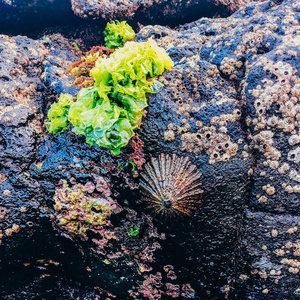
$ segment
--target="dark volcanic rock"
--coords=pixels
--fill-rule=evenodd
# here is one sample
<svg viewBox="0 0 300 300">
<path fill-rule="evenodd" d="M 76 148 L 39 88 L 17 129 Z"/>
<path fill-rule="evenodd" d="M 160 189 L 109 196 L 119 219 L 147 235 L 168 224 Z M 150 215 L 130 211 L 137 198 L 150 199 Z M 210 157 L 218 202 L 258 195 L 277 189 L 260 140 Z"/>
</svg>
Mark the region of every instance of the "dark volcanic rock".
<svg viewBox="0 0 300 300">
<path fill-rule="evenodd" d="M 180 225 L 175 223 L 169 233 L 176 238 L 166 238 L 170 244 L 165 249 L 167 256 L 172 256 L 172 250 L 175 246 L 177 250 L 174 260 L 181 273 L 192 272 L 194 279 L 190 281 L 199 298 L 220 299 L 225 297 L 226 292 L 234 277 L 237 260 L 239 255 L 242 217 L 247 191 L 248 170 L 253 164 L 252 156 L 244 153 L 247 146 L 241 121 L 242 114 L 238 99 L 238 94 L 234 82 L 222 78 L 217 67 L 210 63 L 199 59 L 198 53 L 200 48 L 206 41 L 206 37 L 195 33 L 198 27 L 188 30 L 182 30 L 172 36 L 172 32 L 158 26 L 153 28 L 145 27 L 137 38 L 141 40 L 155 34 L 163 37 L 158 42 L 164 45 L 168 45 L 168 50 L 176 65 L 172 71 L 163 76 L 164 89 L 158 94 L 150 99 L 148 113 L 143 122 L 140 135 L 145 144 L 145 153 L 147 157 L 156 156 L 158 152 L 175 153 L 181 156 L 188 156 L 197 167 L 203 175 L 203 186 L 204 192 L 201 206 L 188 224 Z"/>
<path fill-rule="evenodd" d="M 300 216 L 286 214 L 284 215 L 276 215 L 268 213 L 258 212 L 251 212 L 247 210 L 246 213 L 245 243 L 249 254 L 252 260 L 252 274 L 250 279 L 244 283 L 247 291 L 246 295 L 247 299 L 299 299 L 300 290 L 299 289 L 299 276 L 298 272 L 300 265 L 299 257 L 300 253 L 299 232 Z M 240 281 L 246 278 L 244 274 L 240 276 Z"/>
<path fill-rule="evenodd" d="M 113 0 L 102 1 L 98 0 L 31 0 L 27 1 L 19 0 L 0 0 L 0 25 L 1 33 L 21 34 L 30 34 L 34 31 L 39 33 L 44 27 L 53 26 L 80 23 L 80 18 L 84 19 L 108 21 L 114 19 L 131 20 L 135 23 L 150 24 L 158 24 L 174 26 L 195 20 L 202 16 L 208 16 L 219 15 L 226 16 L 249 2 L 244 0 L 235 1 L 231 0 L 203 0 L 181 1 L 170 0 L 150 1 L 131 0 L 127 1 Z"/>
<path fill-rule="evenodd" d="M 249 193 L 243 196 L 250 210 L 269 212 L 267 225 L 260 213 L 246 213 L 245 221 L 251 229 L 244 231 L 242 259 L 237 263 L 239 267 L 235 277 L 239 284 L 248 279 L 247 288 L 238 288 L 237 300 L 243 297 L 260 299 L 269 294 L 284 298 L 294 298 L 298 296 L 297 275 L 299 268 L 297 257 L 299 235 L 297 229 L 299 210 L 299 172 L 298 145 L 300 141 L 299 134 L 299 66 L 297 62 L 299 37 L 299 6 L 293 1 L 270 1 L 265 3 L 248 5 L 227 19 L 210 20 L 206 18 L 184 26 L 177 32 L 157 26 L 144 28 L 138 37 L 140 41 L 151 36 L 164 46 L 177 64 L 173 71 L 164 76 L 165 90 L 150 101 L 149 113 L 144 122 L 146 126 L 142 128 L 142 134 L 147 146 L 145 151 L 153 155 L 161 151 L 180 151 L 194 152 L 193 160 L 203 172 L 204 194 L 202 209 L 205 209 L 206 197 L 217 196 L 216 190 L 206 182 L 215 169 L 219 177 L 224 176 L 221 181 L 228 184 L 232 175 L 230 170 L 225 169 L 232 164 L 246 174 L 247 162 L 242 166 L 243 159 L 248 159 Z M 284 270 L 281 277 L 271 275 L 270 283 L 263 284 L 264 279 L 270 277 L 270 270 L 258 263 L 265 255 L 260 242 L 264 239 L 266 247 L 274 251 L 279 247 L 275 239 L 266 239 L 260 236 L 259 226 L 271 228 L 294 235 L 291 239 L 293 254 L 281 263 Z M 239 148 L 234 157 L 230 157 L 226 163 L 219 161 L 222 152 L 216 153 L 219 141 L 212 142 L 212 124 L 217 133 L 224 132 L 230 136 L 230 141 L 239 144 Z M 226 196 L 231 200 L 235 195 L 235 190 L 231 190 L 223 196 L 223 203 L 212 210 L 218 216 L 226 218 Z M 228 245 L 224 239 L 226 256 L 231 252 L 236 259 L 240 249 L 232 243 Z M 241 118 L 237 117 L 232 118 L 235 106 L 230 113 L 227 102 L 233 102 L 241 111 Z M 240 218 L 236 224 L 236 237 L 242 235 L 242 223 Z M 222 108 L 219 116 L 216 104 L 219 101 Z M 201 136 L 201 130 L 209 133 L 209 137 Z M 289 241 L 286 236 L 279 243 L 285 244 Z M 278 226 L 279 220 L 287 220 L 282 226 Z M 262 274 L 262 280 L 257 280 L 255 274 Z M 195 111 L 193 107 L 197 100 L 199 109 Z M 228 258 L 226 272 L 230 270 Z M 206 73 L 203 60 L 207 62 Z M 202 158 L 205 150 L 207 159 Z M 286 218 L 276 214 L 286 214 Z M 239 269 L 241 265 L 245 266 L 244 270 Z M 243 183 L 239 182 L 238 187 L 242 187 Z M 194 125 L 201 120 L 198 127 Z M 227 235 L 228 240 L 234 236 Z M 233 138 L 240 139 L 239 143 Z M 149 135 L 152 142 L 148 141 Z"/>
<path fill-rule="evenodd" d="M 9 38 L 5 36 L 1 36 L 1 92 L 0 96 L 1 106 L 1 156 L 0 160 L 1 168 L 1 182 L 0 193 L 1 205 L 4 210 L 1 226 L 2 233 L 7 236 L 9 241 L 11 240 L 9 237 L 19 231 L 21 226 L 26 226 L 26 221 L 21 224 L 18 220 L 24 219 L 22 211 L 30 201 L 35 208 L 26 213 L 34 215 L 38 205 L 37 199 L 43 195 L 37 182 L 31 178 L 27 172 L 29 166 L 36 161 L 36 153 L 37 143 L 39 136 L 42 131 L 43 114 L 42 110 L 43 104 L 43 98 L 42 94 L 45 90 L 39 76 L 42 72 L 42 63 L 47 52 L 44 46 L 30 39 L 21 37 Z"/>
<path fill-rule="evenodd" d="M 44 66 L 45 59 L 49 52 L 41 42 L 22 37 L 10 38 L 6 36 L 1 36 L 1 60 L 0 64 L 1 80 L 1 92 L 0 96 L 1 106 L 1 154 L 0 163 L 1 167 L 0 176 L 1 180 L 0 193 L 1 206 L 0 213 L 0 238 L 1 297 L 19 287 L 20 282 L 28 283 L 38 272 L 39 267 L 47 273 L 48 268 L 38 263 L 39 259 L 56 261 L 60 259 L 68 264 L 69 258 L 77 261 L 78 250 L 71 244 L 60 237 L 58 233 L 54 231 L 45 213 L 41 210 L 45 192 L 39 181 L 31 176 L 29 171 L 33 164 L 38 168 L 39 164 L 37 160 L 37 150 L 43 136 L 44 108 L 45 100 L 48 94 L 41 78 Z M 66 244 L 72 253 L 67 259 L 64 255 Z M 52 268 L 55 264 L 44 262 Z"/>
<path fill-rule="evenodd" d="M 67 278 L 76 278 L 93 286 L 101 284 L 101 288 L 108 288 L 118 295 L 128 295 L 127 291 L 139 279 L 137 260 L 133 260 L 134 248 L 142 250 L 151 246 L 158 237 L 150 220 L 143 216 L 127 217 L 134 214 L 133 210 L 125 212 L 116 217 L 114 229 L 122 241 L 113 247 L 115 251 L 125 249 L 122 255 L 118 253 L 113 258 L 113 253 L 98 253 L 97 249 L 91 252 L 93 244 L 81 248 L 82 241 L 71 235 L 69 231 L 55 230 L 52 225 L 58 220 L 50 221 L 50 216 L 53 211 L 53 196 L 57 183 L 63 179 L 73 182 L 87 183 L 95 177 L 105 176 L 105 182 L 112 186 L 112 175 L 118 183 L 112 197 L 116 197 L 121 189 L 129 189 L 129 179 L 121 184 L 119 178 L 124 181 L 127 175 L 122 173 L 117 163 L 128 159 L 128 155 L 111 160 L 111 154 L 96 147 L 90 148 L 84 140 L 69 131 L 69 139 L 64 133 L 53 137 L 46 132 L 43 124 L 49 106 L 56 98 L 56 94 L 62 92 L 76 93 L 75 88 L 69 85 L 74 80 L 66 75 L 66 70 L 70 62 L 78 59 L 72 47 L 59 34 L 40 41 L 34 41 L 25 37 L 10 38 L 2 35 L 1 47 L 2 53 L 0 65 L 1 75 L 1 133 L 0 212 L 0 258 L 1 296 L 8 297 L 22 282 L 26 285 L 38 275 L 45 276 L 49 273 L 69 274 Z M 129 236 L 128 232 L 133 225 L 143 227 L 144 236 L 139 239 L 139 246 L 134 247 L 138 240 Z M 35 285 L 37 294 L 39 284 Z M 150 252 L 156 251 L 156 246 Z M 130 185 L 134 189 L 134 182 Z M 111 254 L 111 261 L 107 260 Z M 12 275 L 6 276 L 7 272 Z"/>
<path fill-rule="evenodd" d="M 94 19 L 102 19 L 111 20 L 116 19 L 129 20 L 134 19 L 142 23 L 141 20 L 147 20 L 157 24 L 168 24 L 168 22 L 187 22 L 200 16 L 214 15 L 216 13 L 223 15 L 231 13 L 236 11 L 247 3 L 260 1 L 262 2 L 267 0 L 197 0 L 187 1 L 165 0 L 148 1 L 132 0 L 123 1 L 121 0 L 107 0 L 103 1 L 97 0 L 71 0 L 73 10 L 75 14 L 83 18 Z"/>
<path fill-rule="evenodd" d="M 147 162 L 162 153 L 188 157 L 203 175 L 203 200 L 191 216 L 169 219 L 150 216 L 152 212 L 140 200 L 142 196 L 137 185 L 139 179 L 120 170 L 119 166 L 125 163 L 132 151 L 128 145 L 117 158 L 99 147 L 89 147 L 82 138 L 69 131 L 49 136 L 43 126 L 47 109 L 60 92 L 77 93 L 65 71 L 69 63 L 80 55 L 62 37 L 54 35 L 43 41 L 34 41 L 23 37 L 9 38 L 2 36 L 0 69 L 1 133 L 1 167 L 0 250 L 2 269 L 8 272 L 15 270 L 9 278 L 1 277 L 2 291 L 7 298 L 18 291 L 15 281 L 24 281 L 24 290 L 34 294 L 37 275 L 58 274 L 63 277 L 108 290 L 121 299 L 129 298 L 128 288 L 132 297 L 140 298 L 147 294 L 166 297 L 174 296 L 203 299 L 297 299 L 299 295 L 299 268 L 299 167 L 300 119 L 299 98 L 299 32 L 300 4 L 290 0 L 278 0 L 248 5 L 226 19 L 203 19 L 183 26 L 176 31 L 160 26 L 143 27 L 137 38 L 138 42 L 152 37 L 165 48 L 175 62 L 173 70 L 158 78 L 166 85 L 160 93 L 149 96 L 149 106 L 138 136 L 144 141 L 144 152 Z M 70 201 L 61 208 L 58 195 L 68 196 L 64 191 L 71 193 L 81 190 L 87 199 L 98 197 L 115 205 L 102 233 L 90 222 L 91 230 L 80 235 L 76 234 L 76 216 L 70 217 L 75 209 Z M 77 202 L 76 212 L 81 216 L 86 213 Z M 135 228 L 141 228 L 137 236 L 128 234 Z M 95 209 L 88 212 L 93 216 Z M 63 287 L 62 294 L 68 295 Z M 45 284 L 54 285 L 52 281 Z"/>
<path fill-rule="evenodd" d="M 19 287 L 14 293 L 5 296 L 1 299 L 14 299 L 18 300 L 25 299 L 36 299 L 54 299 L 59 300 L 72 299 L 76 299 L 93 300 L 97 297 L 94 289 L 89 287 L 80 285 L 81 284 L 77 282 L 67 281 L 64 279 L 56 276 L 52 276 L 48 274 L 43 275 L 43 276 L 35 278 L 30 284 Z"/>
</svg>

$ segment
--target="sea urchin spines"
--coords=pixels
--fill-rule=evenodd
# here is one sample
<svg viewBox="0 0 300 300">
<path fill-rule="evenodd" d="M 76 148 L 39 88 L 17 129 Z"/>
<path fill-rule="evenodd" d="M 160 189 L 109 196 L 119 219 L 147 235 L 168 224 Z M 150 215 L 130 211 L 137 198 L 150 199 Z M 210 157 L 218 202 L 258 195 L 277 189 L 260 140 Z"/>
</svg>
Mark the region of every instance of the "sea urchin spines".
<svg viewBox="0 0 300 300">
<path fill-rule="evenodd" d="M 180 216 L 186 215 L 190 216 L 196 208 L 194 204 L 199 203 L 200 196 L 203 192 L 200 181 L 202 174 L 198 171 L 196 166 L 192 165 L 188 157 L 178 157 L 175 153 L 171 156 L 162 154 L 158 158 L 151 158 L 151 163 L 147 163 L 141 176 L 140 187 L 142 188 L 143 196 L 142 200 L 148 202 L 148 208 L 152 209 L 154 213 L 163 217 Z"/>
</svg>

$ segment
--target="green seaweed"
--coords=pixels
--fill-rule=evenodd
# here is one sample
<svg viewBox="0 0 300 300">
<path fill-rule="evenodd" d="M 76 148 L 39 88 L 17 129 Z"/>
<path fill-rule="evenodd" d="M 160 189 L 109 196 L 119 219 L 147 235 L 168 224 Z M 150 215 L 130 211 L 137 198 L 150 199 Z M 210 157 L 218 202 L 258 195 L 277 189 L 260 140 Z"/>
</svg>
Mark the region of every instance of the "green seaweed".
<svg viewBox="0 0 300 300">
<path fill-rule="evenodd" d="M 48 119 L 49 121 L 45 124 L 47 129 L 50 133 L 54 134 L 61 130 L 65 131 L 68 125 L 68 116 L 69 110 L 71 106 L 74 102 L 74 98 L 72 95 L 68 94 L 61 94 L 57 103 L 53 103 L 50 108 L 48 112 Z"/>
<path fill-rule="evenodd" d="M 80 51 L 80 49 L 77 43 L 75 42 L 73 42 L 72 45 L 76 50 Z"/>
<path fill-rule="evenodd" d="M 132 159 L 128 160 L 129 161 L 119 163 L 118 165 L 121 171 L 123 171 L 129 174 L 130 173 L 134 172 L 136 169 L 136 167 Z"/>
<path fill-rule="evenodd" d="M 132 227 L 131 225 L 130 230 L 128 233 L 129 236 L 137 236 L 139 233 L 140 228 L 138 227 L 137 227 L 134 229 L 133 225 Z"/>
<path fill-rule="evenodd" d="M 112 22 L 108 23 L 104 31 L 105 41 L 105 45 L 107 48 L 114 49 L 122 46 L 129 40 L 131 40 L 135 38 L 135 33 L 131 26 L 127 24 L 126 20 L 121 22 L 117 21 L 110 21 Z"/>
<path fill-rule="evenodd" d="M 61 95 L 58 103 L 54 103 L 51 107 L 48 113 L 49 122 L 45 123 L 49 132 L 54 134 L 60 130 L 65 130 L 68 125 L 68 120 L 75 127 L 71 130 L 77 134 L 83 134 L 86 138 L 86 142 L 91 145 L 95 144 L 110 149 L 113 154 L 118 155 L 122 147 L 128 144 L 130 138 L 134 136 L 134 130 L 140 126 L 144 110 L 148 106 L 147 102 L 146 93 L 157 93 L 162 89 L 163 84 L 154 78 L 162 74 L 165 70 L 169 70 L 173 67 L 173 62 L 164 49 L 158 46 L 154 40 L 150 39 L 146 42 L 127 42 L 123 47 L 118 49 L 108 57 L 106 56 L 99 57 L 94 68 L 90 71 L 90 75 L 95 81 L 94 86 L 86 88 L 82 88 L 77 95 L 77 99 L 73 104 L 73 99 L 71 95 L 65 94 Z"/>
</svg>

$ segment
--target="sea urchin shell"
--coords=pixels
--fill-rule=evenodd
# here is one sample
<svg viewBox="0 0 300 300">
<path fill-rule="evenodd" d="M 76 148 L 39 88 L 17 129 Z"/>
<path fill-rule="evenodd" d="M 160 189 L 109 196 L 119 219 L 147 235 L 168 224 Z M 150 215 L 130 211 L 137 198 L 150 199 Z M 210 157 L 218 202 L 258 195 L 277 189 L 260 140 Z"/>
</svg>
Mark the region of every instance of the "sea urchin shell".
<svg viewBox="0 0 300 300">
<path fill-rule="evenodd" d="M 142 200 L 148 202 L 148 208 L 153 209 L 155 214 L 165 217 L 191 215 L 195 209 L 195 204 L 199 202 L 200 195 L 203 193 L 200 180 L 202 175 L 197 169 L 195 165 L 192 165 L 188 157 L 178 157 L 175 153 L 171 156 L 162 154 L 158 158 L 151 158 L 151 163 L 147 163 L 141 176 L 140 187 L 142 188 L 143 196 Z"/>
</svg>

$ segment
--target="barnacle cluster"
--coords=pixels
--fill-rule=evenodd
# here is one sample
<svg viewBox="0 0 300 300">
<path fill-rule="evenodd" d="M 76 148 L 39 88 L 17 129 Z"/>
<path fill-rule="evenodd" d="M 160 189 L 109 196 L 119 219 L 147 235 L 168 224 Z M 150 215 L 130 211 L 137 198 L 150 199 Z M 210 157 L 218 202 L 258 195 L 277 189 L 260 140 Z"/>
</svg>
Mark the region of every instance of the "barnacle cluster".
<svg viewBox="0 0 300 300">
<path fill-rule="evenodd" d="M 194 152 L 197 156 L 204 150 L 210 158 L 209 163 L 212 164 L 221 161 L 227 161 L 230 157 L 235 156 L 238 150 L 238 145 L 230 140 L 230 136 L 226 134 L 226 130 L 222 132 L 222 128 L 220 128 L 218 133 L 215 126 L 203 126 L 195 133 L 184 133 L 181 138 L 182 142 L 181 149 L 190 152 Z"/>
<path fill-rule="evenodd" d="M 186 215 L 190 216 L 195 209 L 200 197 L 203 192 L 200 181 L 202 174 L 197 169 L 195 165 L 192 165 L 188 157 L 180 157 L 175 154 L 171 155 L 173 156 L 161 154 L 158 159 L 156 158 L 151 158 L 151 163 L 147 163 L 141 176 L 140 186 L 143 191 L 143 196 L 142 200 L 148 202 L 148 208 L 152 209 L 154 213 L 163 217 L 181 216 Z"/>
<path fill-rule="evenodd" d="M 263 66 L 266 73 L 266 78 L 262 80 L 262 84 L 248 91 L 254 97 L 255 119 L 249 119 L 249 124 L 254 127 L 253 135 L 249 135 L 252 147 L 259 150 L 265 158 L 263 165 L 270 168 L 282 175 L 289 170 L 290 176 L 283 179 L 282 188 L 288 193 L 300 193 L 299 185 L 290 184 L 290 181 L 297 181 L 297 170 L 293 169 L 300 161 L 300 148 L 298 145 L 300 142 L 300 130 L 299 123 L 300 117 L 299 90 L 299 79 L 296 74 L 297 72 L 294 67 L 287 63 L 279 62 L 275 63 L 262 57 L 257 64 Z M 275 145 L 274 135 L 278 132 L 283 132 L 288 139 L 288 145 L 293 148 L 287 152 L 283 151 L 280 144 Z M 272 115 L 272 111 L 274 107 L 278 107 L 277 113 Z M 275 82 L 269 78 L 271 75 L 278 79 Z M 274 195 L 268 191 L 270 190 L 263 187 L 268 195 Z"/>
<path fill-rule="evenodd" d="M 164 76 L 163 83 L 168 82 L 167 87 L 172 100 L 176 103 L 177 107 L 178 122 L 169 123 L 167 129 L 164 133 L 164 140 L 168 142 L 172 142 L 179 136 L 182 143 L 180 147 L 181 150 L 193 153 L 197 156 L 204 152 L 209 158 L 209 164 L 212 164 L 223 161 L 227 161 L 232 157 L 237 155 L 239 147 L 228 131 L 228 127 L 240 120 L 241 116 L 241 112 L 237 105 L 236 95 L 236 91 L 233 86 L 229 85 L 220 76 L 220 71 L 214 66 L 201 70 L 200 63 L 196 59 L 186 62 L 187 68 L 185 69 L 177 68 L 176 78 L 170 78 L 171 82 L 168 81 L 168 74 Z M 210 90 L 217 85 L 219 89 L 211 95 L 210 101 L 202 101 L 200 91 L 204 89 Z M 223 113 L 219 114 L 214 114 L 206 124 L 202 121 L 203 113 L 207 114 L 208 109 L 214 108 Z M 223 106 L 231 108 L 224 112 Z M 206 78 L 203 78 L 203 72 L 207 73 Z M 237 61 L 235 65 L 241 66 Z"/>
</svg>

